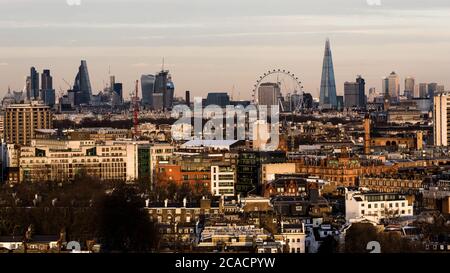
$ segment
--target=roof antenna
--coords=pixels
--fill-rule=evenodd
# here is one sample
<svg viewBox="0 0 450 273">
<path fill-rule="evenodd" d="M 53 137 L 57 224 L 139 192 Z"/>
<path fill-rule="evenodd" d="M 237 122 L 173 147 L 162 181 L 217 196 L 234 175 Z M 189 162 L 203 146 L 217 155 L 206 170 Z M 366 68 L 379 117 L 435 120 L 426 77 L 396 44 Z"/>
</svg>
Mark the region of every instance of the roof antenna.
<svg viewBox="0 0 450 273">
<path fill-rule="evenodd" d="M 165 62 L 165 58 L 163 56 L 162 63 L 162 71 L 164 71 Z"/>
</svg>

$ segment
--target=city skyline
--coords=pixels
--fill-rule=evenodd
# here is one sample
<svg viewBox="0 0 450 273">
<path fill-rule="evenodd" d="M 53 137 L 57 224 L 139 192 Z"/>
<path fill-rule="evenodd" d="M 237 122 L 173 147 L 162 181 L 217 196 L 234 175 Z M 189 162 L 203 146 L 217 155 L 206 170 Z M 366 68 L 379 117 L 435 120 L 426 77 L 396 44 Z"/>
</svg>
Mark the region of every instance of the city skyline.
<svg viewBox="0 0 450 273">
<path fill-rule="evenodd" d="M 354 79 L 359 73 L 366 79 L 367 87 L 376 87 L 380 92 L 382 78 L 393 70 L 400 76 L 401 90 L 403 94 L 405 76 L 414 76 L 417 82 L 436 82 L 449 87 L 450 81 L 446 74 L 446 67 L 450 59 L 450 55 L 446 50 L 450 44 L 449 32 L 446 28 L 449 22 L 450 4 L 446 1 L 433 1 L 432 9 L 430 4 L 404 0 L 382 1 L 380 6 L 370 6 L 365 0 L 333 1 L 320 0 L 313 3 L 287 0 L 274 7 L 267 3 L 252 1 L 230 1 L 212 4 L 204 0 L 194 0 L 187 3 L 180 1 L 115 1 L 89 0 L 82 1 L 80 6 L 69 6 L 65 1 L 45 0 L 28 10 L 33 1 L 2 1 L 0 12 L 2 23 L 0 29 L 0 74 L 0 95 L 5 95 L 9 85 L 14 90 L 22 90 L 30 67 L 35 66 L 38 70 L 51 69 L 54 79 L 54 89 L 67 91 L 68 87 L 62 79 L 72 80 L 80 60 L 88 60 L 94 94 L 102 90 L 109 77 L 109 71 L 124 83 L 124 94 L 126 98 L 142 74 L 152 74 L 161 69 L 162 57 L 166 59 L 165 67 L 170 70 L 176 84 L 175 96 L 183 96 L 186 89 L 194 96 L 203 96 L 212 91 L 230 91 L 235 86 L 234 99 L 250 99 L 252 87 L 260 74 L 269 69 L 282 68 L 295 72 L 303 83 L 305 90 L 318 97 L 319 93 L 324 40 L 328 37 L 332 41 L 337 91 L 338 95 L 343 95 L 344 82 Z M 150 8 L 156 11 L 170 11 L 144 15 Z M 203 80 L 196 80 L 195 75 L 201 75 Z"/>
</svg>

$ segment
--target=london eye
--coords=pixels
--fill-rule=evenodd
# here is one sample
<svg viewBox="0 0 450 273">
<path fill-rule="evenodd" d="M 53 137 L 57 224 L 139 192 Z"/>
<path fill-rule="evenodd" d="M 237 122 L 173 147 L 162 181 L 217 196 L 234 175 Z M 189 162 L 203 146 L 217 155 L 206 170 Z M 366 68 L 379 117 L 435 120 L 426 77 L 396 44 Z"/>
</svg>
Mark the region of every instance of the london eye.
<svg viewBox="0 0 450 273">
<path fill-rule="evenodd" d="M 273 69 L 266 72 L 259 77 L 256 82 L 252 94 L 252 99 L 254 104 L 259 105 L 279 105 L 282 112 L 299 112 L 303 107 L 303 86 L 298 76 L 288 70 L 282 69 Z"/>
</svg>

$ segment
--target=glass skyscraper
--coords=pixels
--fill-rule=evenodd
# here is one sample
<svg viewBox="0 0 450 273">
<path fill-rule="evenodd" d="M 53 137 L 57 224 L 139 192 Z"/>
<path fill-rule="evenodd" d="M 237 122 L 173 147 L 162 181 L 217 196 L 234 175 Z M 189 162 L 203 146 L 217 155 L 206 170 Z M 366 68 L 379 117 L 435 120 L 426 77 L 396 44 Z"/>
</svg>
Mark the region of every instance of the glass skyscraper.
<svg viewBox="0 0 450 273">
<path fill-rule="evenodd" d="M 155 83 L 156 77 L 153 75 L 142 75 L 141 78 L 142 101 L 143 106 L 147 106 L 151 107 L 153 104 L 153 96 Z"/>
<path fill-rule="evenodd" d="M 53 106 L 55 103 L 55 91 L 53 88 L 53 79 L 50 73 L 50 70 L 46 69 L 47 70 L 43 70 L 43 72 L 41 75 L 41 85 L 40 98 L 46 105 Z"/>
<path fill-rule="evenodd" d="M 322 74 L 320 92 L 320 107 L 323 109 L 337 109 L 337 100 L 335 79 L 334 70 L 329 38 L 326 41 L 324 54 Z"/>
<path fill-rule="evenodd" d="M 35 68 L 36 67 L 31 67 L 30 72 L 30 93 L 28 99 L 31 100 L 38 100 L 39 98 L 39 74 Z"/>
<path fill-rule="evenodd" d="M 74 84 L 73 91 L 76 92 L 75 103 L 76 105 L 85 104 L 89 104 L 91 100 L 92 92 L 90 80 L 86 61 L 82 60 L 80 65 L 78 74 L 76 76 Z"/>
</svg>

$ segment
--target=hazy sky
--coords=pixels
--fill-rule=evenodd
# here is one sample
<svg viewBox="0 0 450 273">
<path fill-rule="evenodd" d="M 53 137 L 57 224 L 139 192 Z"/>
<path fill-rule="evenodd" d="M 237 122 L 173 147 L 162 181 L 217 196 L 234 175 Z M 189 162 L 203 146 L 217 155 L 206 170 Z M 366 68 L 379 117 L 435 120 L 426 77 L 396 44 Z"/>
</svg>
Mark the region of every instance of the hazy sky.
<svg viewBox="0 0 450 273">
<path fill-rule="evenodd" d="M 204 95 L 210 91 L 230 91 L 235 86 L 234 99 L 250 99 L 253 84 L 259 76 L 269 69 L 281 68 L 290 70 L 300 77 L 306 90 L 318 95 L 324 46 L 327 36 L 331 39 L 338 93 L 343 94 L 343 82 L 354 80 L 358 73 L 366 79 L 367 87 L 381 87 L 381 78 L 394 70 L 402 77 L 402 87 L 405 76 L 415 76 L 418 82 L 437 82 L 450 88 L 450 0 L 380 0 L 381 6 L 367 4 L 376 0 L 116 0 L 81 0 L 81 5 L 68 5 L 78 0 L 0 0 L 0 96 L 6 92 L 8 85 L 14 90 L 21 90 L 31 65 L 41 70 L 47 68 L 52 70 L 55 89 L 68 89 L 62 78 L 72 84 L 81 58 L 87 60 L 92 84 L 96 94 L 108 79 L 109 65 L 118 82 L 122 80 L 127 94 L 133 87 L 133 82 L 143 74 L 153 73 L 160 69 L 163 56 L 175 82 L 177 96 L 183 95 L 185 90 L 190 90 L 196 95 Z"/>
</svg>

